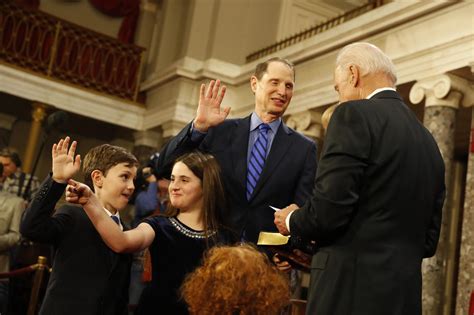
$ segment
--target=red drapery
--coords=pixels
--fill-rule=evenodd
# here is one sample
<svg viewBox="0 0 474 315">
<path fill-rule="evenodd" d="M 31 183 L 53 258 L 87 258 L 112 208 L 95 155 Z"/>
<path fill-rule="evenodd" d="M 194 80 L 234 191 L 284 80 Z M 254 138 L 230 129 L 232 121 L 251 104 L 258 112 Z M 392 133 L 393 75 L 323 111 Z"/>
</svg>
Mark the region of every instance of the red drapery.
<svg viewBox="0 0 474 315">
<path fill-rule="evenodd" d="M 110 16 L 117 17 L 124 17 L 122 24 L 119 31 L 118 38 L 121 41 L 125 43 L 133 43 L 134 37 L 139 15 L 139 8 L 140 0 L 89 0 L 90 3 L 97 9 L 103 13 Z M 28 0 L 31 1 L 40 1 L 38 0 Z"/>
</svg>

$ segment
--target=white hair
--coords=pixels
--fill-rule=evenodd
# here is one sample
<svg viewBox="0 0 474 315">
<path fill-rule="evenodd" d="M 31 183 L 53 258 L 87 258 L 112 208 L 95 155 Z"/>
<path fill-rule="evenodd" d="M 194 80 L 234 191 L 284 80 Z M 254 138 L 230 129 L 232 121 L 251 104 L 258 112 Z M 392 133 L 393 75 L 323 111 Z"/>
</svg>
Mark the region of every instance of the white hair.
<svg viewBox="0 0 474 315">
<path fill-rule="evenodd" d="M 356 42 L 343 47 L 338 54 L 336 60 L 336 69 L 342 70 L 347 68 L 351 65 L 356 65 L 360 70 L 362 76 L 368 74 L 382 73 L 387 75 L 392 80 L 394 85 L 396 84 L 397 78 L 394 65 L 388 56 L 381 51 L 377 46 L 364 42 Z"/>
</svg>

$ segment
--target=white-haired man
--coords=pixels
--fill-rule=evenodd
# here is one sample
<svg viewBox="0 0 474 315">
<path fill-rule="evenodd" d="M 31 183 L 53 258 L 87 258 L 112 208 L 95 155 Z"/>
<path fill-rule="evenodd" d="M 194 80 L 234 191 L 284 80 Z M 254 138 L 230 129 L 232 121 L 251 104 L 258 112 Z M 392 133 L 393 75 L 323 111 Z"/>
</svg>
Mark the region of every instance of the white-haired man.
<svg viewBox="0 0 474 315">
<path fill-rule="evenodd" d="M 321 246 L 312 259 L 308 304 L 306 313 L 321 315 L 421 314 L 421 263 L 423 258 L 433 256 L 436 250 L 440 231 L 442 207 L 445 193 L 444 176 L 444 165 L 437 144 L 429 132 L 418 120 L 395 90 L 396 77 L 392 61 L 376 46 L 366 43 L 354 43 L 343 48 L 337 56 L 334 82 L 341 104 L 336 108 L 329 124 L 318 168 L 313 197 L 299 210 L 294 204 L 275 214 L 275 223 L 281 233 L 306 236 L 316 241 Z"/>
</svg>

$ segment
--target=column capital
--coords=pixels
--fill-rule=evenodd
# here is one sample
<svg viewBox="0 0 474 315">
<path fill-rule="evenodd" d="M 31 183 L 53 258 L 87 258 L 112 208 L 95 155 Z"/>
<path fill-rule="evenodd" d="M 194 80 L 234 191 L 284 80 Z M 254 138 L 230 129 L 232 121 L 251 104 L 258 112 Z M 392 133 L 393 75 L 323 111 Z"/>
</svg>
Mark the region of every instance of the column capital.
<svg viewBox="0 0 474 315">
<path fill-rule="evenodd" d="M 165 138 L 172 137 L 176 135 L 186 126 L 188 122 L 184 122 L 180 120 L 177 120 L 173 119 L 167 121 L 161 125 L 161 127 L 163 131 L 163 138 Z"/>
<path fill-rule="evenodd" d="M 306 110 L 307 111 L 300 112 L 293 114 L 289 115 L 288 120 L 287 118 L 286 124 L 290 127 L 303 134 L 314 139 L 323 139 L 323 129 L 321 123 L 321 113 L 316 111 Z"/>
<path fill-rule="evenodd" d="M 411 89 L 409 95 L 410 101 L 414 104 L 420 103 L 424 98 L 426 99 L 425 104 L 426 107 L 433 106 L 443 106 L 458 109 L 460 105 L 467 107 L 474 105 L 474 96 L 473 85 L 471 82 L 452 74 L 442 74 L 422 79 L 416 82 Z"/>
<path fill-rule="evenodd" d="M 46 111 L 48 107 L 47 105 L 41 103 L 35 102 L 33 102 L 32 105 L 33 109 L 32 111 L 32 115 L 33 121 L 38 122 L 42 122 L 46 116 Z"/>
<path fill-rule="evenodd" d="M 145 130 L 141 131 L 137 131 L 133 133 L 134 141 L 134 145 L 137 146 L 145 146 L 157 149 L 159 144 L 161 137 L 162 139 L 162 133 L 161 133 L 157 131 L 148 130 Z"/>
</svg>

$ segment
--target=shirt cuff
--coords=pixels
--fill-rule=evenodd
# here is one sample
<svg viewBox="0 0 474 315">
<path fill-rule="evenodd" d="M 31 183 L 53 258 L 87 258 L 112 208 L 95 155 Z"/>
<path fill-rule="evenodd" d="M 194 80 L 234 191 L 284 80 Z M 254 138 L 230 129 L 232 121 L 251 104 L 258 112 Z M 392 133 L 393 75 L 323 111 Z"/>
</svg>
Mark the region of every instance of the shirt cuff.
<svg viewBox="0 0 474 315">
<path fill-rule="evenodd" d="M 199 142 L 206 136 L 207 132 L 201 132 L 199 131 L 194 128 L 194 123 L 193 121 L 190 130 L 190 137 L 191 141 L 195 142 Z"/>
<path fill-rule="evenodd" d="M 290 232 L 291 234 L 290 227 L 290 218 L 294 211 L 293 209 L 293 211 L 289 213 L 285 220 L 286 227 L 289 233 Z"/>
</svg>

